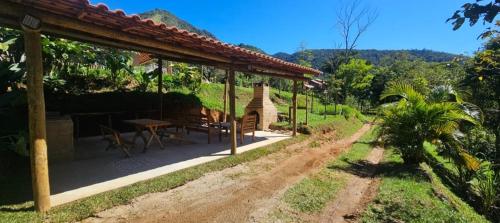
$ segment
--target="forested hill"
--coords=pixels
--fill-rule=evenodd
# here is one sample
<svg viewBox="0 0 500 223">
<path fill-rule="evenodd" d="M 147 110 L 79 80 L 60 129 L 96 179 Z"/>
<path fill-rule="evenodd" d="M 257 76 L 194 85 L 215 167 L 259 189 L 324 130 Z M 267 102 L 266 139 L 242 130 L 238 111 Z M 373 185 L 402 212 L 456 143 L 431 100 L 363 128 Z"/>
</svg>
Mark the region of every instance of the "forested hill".
<svg viewBox="0 0 500 223">
<path fill-rule="evenodd" d="M 421 59 L 428 62 L 445 62 L 450 61 L 457 57 L 460 57 L 460 55 L 450 54 L 451 53 L 440 52 L 429 50 L 373 50 L 357 50 L 357 56 L 361 58 L 369 61 L 374 64 L 378 65 L 383 58 L 395 58 L 402 54 L 408 55 L 409 59 Z M 335 53 L 340 53 L 341 50 L 334 49 L 312 49 L 313 59 L 312 63 L 315 68 L 320 68 L 325 62 L 329 58 Z M 272 55 L 275 57 L 291 62 L 298 62 L 298 53 L 291 54 L 285 53 L 279 53 Z"/>
<path fill-rule="evenodd" d="M 139 14 L 140 17 L 144 19 L 150 19 L 156 22 L 161 22 L 171 26 L 175 26 L 181 29 L 183 29 L 202 35 L 210 37 L 216 39 L 215 35 L 206 30 L 200 29 L 185 21 L 179 18 L 173 14 L 165 10 L 161 9 L 155 9 L 150 11 L 149 11 Z"/>
</svg>

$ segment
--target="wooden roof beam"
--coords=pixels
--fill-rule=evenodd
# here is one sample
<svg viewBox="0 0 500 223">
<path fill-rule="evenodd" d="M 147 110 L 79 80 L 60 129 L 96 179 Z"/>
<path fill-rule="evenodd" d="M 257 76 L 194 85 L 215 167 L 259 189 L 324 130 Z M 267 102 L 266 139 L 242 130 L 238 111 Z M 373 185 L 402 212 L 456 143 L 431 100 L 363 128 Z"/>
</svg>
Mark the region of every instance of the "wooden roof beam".
<svg viewBox="0 0 500 223">
<path fill-rule="evenodd" d="M 122 31 L 118 31 L 98 26 L 72 18 L 57 15 L 36 10 L 30 11 L 25 8 L 21 5 L 6 1 L 0 1 L 0 16 L 3 17 L 8 16 L 17 18 L 21 18 L 24 14 L 28 13 L 42 20 L 43 21 L 42 32 L 45 32 L 45 25 L 51 25 L 65 31 L 67 36 L 71 36 L 75 32 L 84 33 L 108 38 L 132 44 L 141 45 L 146 48 L 168 51 L 172 53 L 175 53 L 203 58 L 210 60 L 229 63 L 230 59 L 225 57 L 195 50 L 176 46 L 166 43 L 130 34 Z"/>
</svg>

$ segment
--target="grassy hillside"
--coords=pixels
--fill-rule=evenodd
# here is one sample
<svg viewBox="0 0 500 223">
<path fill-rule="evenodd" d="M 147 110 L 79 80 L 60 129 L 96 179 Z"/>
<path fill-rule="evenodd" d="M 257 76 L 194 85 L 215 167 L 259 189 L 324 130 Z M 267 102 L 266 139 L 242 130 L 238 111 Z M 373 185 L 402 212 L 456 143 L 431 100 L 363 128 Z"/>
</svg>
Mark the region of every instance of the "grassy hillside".
<svg viewBox="0 0 500 223">
<path fill-rule="evenodd" d="M 393 150 L 387 150 L 379 172 L 382 180 L 378 195 L 368 208 L 363 215 L 362 222 L 479 222 L 489 222 L 484 217 L 476 213 L 473 209 L 454 194 L 446 187 L 427 164 L 423 163 L 418 167 L 414 167 L 403 164 L 401 157 Z"/>
<path fill-rule="evenodd" d="M 202 35 L 210 37 L 215 39 L 216 38 L 213 34 L 206 30 L 202 29 L 200 29 L 185 21 L 179 18 L 173 14 L 165 10 L 161 9 L 156 9 L 149 11 L 139 14 L 141 18 L 148 19 L 150 19 L 156 22 L 159 22 L 164 23 L 171 26 L 175 26 L 181 29 L 183 29 Z"/>
<path fill-rule="evenodd" d="M 197 97 L 200 99 L 203 106 L 212 109 L 223 110 L 223 100 L 224 84 L 210 84 L 203 84 L 200 91 L 197 93 Z M 324 111 L 324 105 L 320 103 L 320 99 L 316 98 L 314 100 L 314 112 L 308 114 L 308 124 L 313 126 L 333 121 L 338 116 L 333 113 L 334 108 L 331 105 L 327 106 L 327 115 L 325 120 Z M 292 104 L 293 93 L 281 91 L 281 94 L 275 89 L 270 89 L 270 97 L 279 112 L 288 113 L 288 109 Z M 237 87 L 236 90 L 236 112 L 238 117 L 241 117 L 244 113 L 245 108 L 252 99 L 253 97 L 253 88 Z M 336 112 L 348 117 L 355 117 L 362 120 L 364 119 L 363 115 L 355 109 L 343 105 L 339 105 Z M 305 114 L 306 96 L 298 93 L 298 123 L 305 122 Z M 177 90 L 183 93 L 187 93 L 187 90 Z M 309 106 L 311 106 L 311 97 L 309 97 Z"/>
</svg>

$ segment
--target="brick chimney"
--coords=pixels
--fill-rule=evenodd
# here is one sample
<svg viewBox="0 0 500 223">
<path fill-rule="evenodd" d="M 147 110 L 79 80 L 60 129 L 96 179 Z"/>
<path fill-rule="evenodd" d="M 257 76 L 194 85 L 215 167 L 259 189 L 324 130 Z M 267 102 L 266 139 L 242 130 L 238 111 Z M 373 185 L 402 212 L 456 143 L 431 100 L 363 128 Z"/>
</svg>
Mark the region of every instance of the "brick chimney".
<svg viewBox="0 0 500 223">
<path fill-rule="evenodd" d="M 278 117 L 276 108 L 270 99 L 269 94 L 269 85 L 264 83 L 253 83 L 254 91 L 254 97 L 250 103 L 247 106 L 245 110 L 245 114 L 257 114 L 257 129 L 261 130 L 265 130 L 269 129 L 270 124 L 276 122 Z"/>
</svg>

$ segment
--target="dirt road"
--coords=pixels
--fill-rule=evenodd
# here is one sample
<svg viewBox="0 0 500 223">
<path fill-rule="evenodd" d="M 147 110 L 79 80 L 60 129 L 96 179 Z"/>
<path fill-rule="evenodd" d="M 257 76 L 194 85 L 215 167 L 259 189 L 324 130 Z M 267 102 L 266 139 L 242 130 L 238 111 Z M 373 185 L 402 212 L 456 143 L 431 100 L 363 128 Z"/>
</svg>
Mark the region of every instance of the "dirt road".
<svg viewBox="0 0 500 223">
<path fill-rule="evenodd" d="M 294 184 L 306 176 L 320 169 L 325 162 L 333 158 L 349 147 L 371 128 L 371 125 L 366 124 L 351 137 L 330 143 L 329 138 L 333 137 L 333 133 L 310 138 L 300 143 L 292 145 L 279 152 L 252 162 L 207 175 L 178 188 L 165 192 L 150 194 L 139 197 L 129 204 L 117 207 L 104 211 L 89 219 L 84 220 L 84 222 L 252 222 L 265 212 L 268 207 L 273 205 L 273 201 L 290 186 Z M 319 143 L 320 147 L 308 148 L 312 142 Z"/>
<path fill-rule="evenodd" d="M 343 189 L 338 192 L 339 196 L 328 204 L 319 217 L 318 222 L 329 223 L 355 222 L 370 201 L 374 198 L 377 193 L 379 183 L 379 179 L 373 178 L 376 171 L 376 167 L 382 159 L 384 150 L 377 146 L 367 157 L 364 163 L 359 164 L 359 168 L 351 173 L 346 185 Z"/>
</svg>

